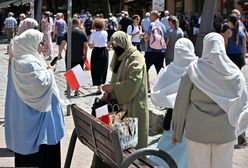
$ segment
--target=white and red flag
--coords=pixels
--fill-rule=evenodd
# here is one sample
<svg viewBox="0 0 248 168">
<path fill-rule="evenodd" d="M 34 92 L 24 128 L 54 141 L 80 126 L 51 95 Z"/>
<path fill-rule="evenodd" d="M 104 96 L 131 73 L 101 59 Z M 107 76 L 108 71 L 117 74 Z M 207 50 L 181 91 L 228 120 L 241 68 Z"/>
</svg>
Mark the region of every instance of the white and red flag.
<svg viewBox="0 0 248 168">
<path fill-rule="evenodd" d="M 105 106 L 100 107 L 96 109 L 95 108 L 96 114 L 96 118 L 97 118 L 101 121 L 109 125 L 110 123 L 110 119 L 108 109 L 108 105 L 103 105 Z"/>
<path fill-rule="evenodd" d="M 69 86 L 70 86 L 71 90 L 75 90 L 79 88 L 80 86 L 87 85 L 89 84 L 89 80 L 90 76 L 87 71 L 83 71 L 83 70 L 80 64 L 78 64 L 78 65 L 74 67 L 65 73 L 64 75 L 66 79 Z"/>
</svg>

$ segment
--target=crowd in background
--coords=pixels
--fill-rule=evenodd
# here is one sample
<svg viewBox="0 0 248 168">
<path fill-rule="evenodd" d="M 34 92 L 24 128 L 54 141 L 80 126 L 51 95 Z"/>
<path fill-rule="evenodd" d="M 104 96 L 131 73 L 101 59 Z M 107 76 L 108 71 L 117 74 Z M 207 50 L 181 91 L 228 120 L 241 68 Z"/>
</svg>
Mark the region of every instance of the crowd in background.
<svg viewBox="0 0 248 168">
<path fill-rule="evenodd" d="M 246 28 L 247 24 L 238 10 L 234 9 L 225 20 L 219 11 L 215 16 L 213 24 L 213 31 L 204 38 L 202 58 L 197 58 L 194 52 L 194 46 L 201 23 L 201 16 L 195 15 L 190 16 L 186 13 L 173 16 L 166 10 L 161 19 L 159 11 L 150 11 L 146 13 L 144 18 L 135 14 L 130 17 L 128 11 L 123 11 L 116 16 L 111 13 L 106 16 L 100 13 L 94 16 L 85 10 L 74 14 L 72 20 L 72 44 L 71 57 L 72 67 L 80 64 L 84 69 L 84 61 L 88 58 L 87 49 L 91 47 L 91 73 L 93 86 L 97 87 L 96 95 L 100 95 L 104 92 L 110 92 L 114 94 L 117 100 L 125 106 L 130 116 L 139 118 L 139 127 L 138 131 L 139 141 L 137 148 L 142 148 L 147 146 L 149 120 L 147 99 L 150 92 L 154 105 L 167 109 L 164 125 L 164 131 L 173 130 L 172 137 L 172 144 L 179 142 L 186 136 L 188 152 L 183 148 L 184 154 L 182 158 L 187 161 L 179 164 L 182 159 L 176 160 L 180 167 L 185 168 L 187 163 L 190 168 L 201 167 L 205 157 L 209 157 L 210 162 L 205 164 L 207 168 L 230 167 L 233 151 L 234 139 L 239 135 L 237 147 L 241 147 L 246 145 L 244 130 L 247 126 L 246 122 L 247 92 L 243 77 L 240 70 L 245 65 L 246 49 L 246 42 L 248 35 Z M 18 21 L 14 18 L 14 14 L 10 12 L 4 22 L 4 30 L 10 43 L 8 50 L 9 54 L 14 56 L 13 62 L 21 68 L 12 70 L 17 72 L 25 69 L 19 55 L 25 55 L 25 61 L 28 60 L 29 45 L 22 46 L 20 42 L 27 41 L 29 37 L 37 41 L 32 45 L 33 55 L 36 57 L 37 51 L 44 57 L 33 59 L 35 63 L 43 59 L 50 60 L 55 57 L 51 42 L 56 42 L 59 52 L 57 57 L 62 60 L 65 56 L 65 65 L 68 70 L 67 54 L 63 55 L 62 51 L 66 49 L 68 27 L 63 13 L 58 13 L 54 16 L 51 12 L 47 11 L 42 14 L 41 26 L 41 32 L 26 30 L 32 28 L 37 29 L 39 24 L 33 18 L 30 22 L 30 15 L 20 14 Z M 60 97 L 56 95 L 54 90 L 49 90 L 49 94 L 43 98 L 54 98 L 45 107 L 29 99 L 24 101 L 24 108 L 29 102 L 31 106 L 30 111 L 61 111 L 59 104 Z M 109 52 L 111 48 L 115 51 L 111 65 L 113 76 L 110 84 L 105 84 L 108 70 Z M 149 68 L 154 65 L 158 76 L 154 86 L 149 85 Z M 46 68 L 44 61 L 41 65 L 37 64 L 41 72 L 52 76 L 48 79 L 54 83 L 54 78 L 47 69 L 54 69 L 53 65 Z M 60 127 L 59 132 L 61 136 L 48 144 L 59 146 L 59 142 L 62 137 L 63 123 L 59 115 L 60 126 L 52 125 L 54 127 Z M 38 150 L 23 152 L 22 147 L 19 151 L 12 148 L 16 153 L 16 158 L 22 159 L 22 154 L 29 154 Z M 168 103 L 157 104 L 156 93 L 164 93 L 162 100 L 168 99 Z M 25 99 L 24 92 L 17 90 L 17 94 L 21 99 Z M 19 46 L 20 50 L 25 48 L 25 53 L 17 52 L 13 46 Z M 167 77 L 164 83 L 158 84 L 163 77 L 162 72 Z M 204 154 L 196 161 L 197 150 Z M 55 85 L 50 84 L 48 88 L 58 89 Z M 77 97 L 80 93 L 76 90 L 73 95 Z M 56 104 L 57 109 L 53 110 L 51 106 Z M 33 63 L 27 63 L 29 67 L 33 67 Z M 16 83 L 12 88 L 19 89 Z M 26 34 L 22 29 L 25 24 Z M 211 122 L 198 123 L 206 120 Z M 160 92 L 164 88 L 169 90 Z M 182 132 L 186 129 L 186 135 Z M 227 156 L 221 156 L 224 152 Z M 39 165 L 43 161 L 38 160 Z M 180 96 L 176 98 L 177 92 Z M 192 114 L 190 118 L 185 117 Z M 224 82 L 230 80 L 228 84 Z M 237 98 L 235 93 L 239 94 Z M 217 155 L 212 157 L 213 153 Z M 229 105 L 232 109 L 228 109 Z"/>
</svg>

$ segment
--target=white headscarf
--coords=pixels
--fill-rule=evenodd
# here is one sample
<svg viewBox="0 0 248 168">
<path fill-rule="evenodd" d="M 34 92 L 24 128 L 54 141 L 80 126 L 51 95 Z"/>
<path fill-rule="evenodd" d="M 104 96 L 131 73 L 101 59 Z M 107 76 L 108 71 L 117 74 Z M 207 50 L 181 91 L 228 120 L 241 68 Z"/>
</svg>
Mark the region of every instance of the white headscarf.
<svg viewBox="0 0 248 168">
<path fill-rule="evenodd" d="M 14 86 L 16 91 L 18 95 L 23 101 L 25 103 L 36 110 L 42 112 L 46 112 L 51 110 L 51 99 L 53 93 L 57 97 L 60 102 L 63 102 L 60 97 L 58 88 L 56 84 L 52 70 L 48 70 L 46 63 L 38 52 L 38 46 L 43 38 L 43 33 L 33 29 L 29 29 L 22 33 L 21 35 L 14 38 L 13 43 L 13 48 L 12 71 L 12 77 Z"/>
<path fill-rule="evenodd" d="M 223 37 L 217 33 L 210 33 L 206 35 L 203 41 L 203 50 L 202 57 L 196 62 L 192 63 L 188 69 L 188 73 L 191 80 L 198 88 L 206 94 L 213 100 L 227 113 L 230 124 L 235 128 L 235 132 L 236 136 L 242 133 L 247 128 L 248 122 L 248 107 L 247 90 L 245 80 L 243 75 L 237 66 L 230 60 L 226 54 Z"/>
<path fill-rule="evenodd" d="M 189 39 L 184 38 L 180 38 L 175 44 L 174 51 L 174 61 L 169 64 L 168 66 L 163 69 L 161 69 L 159 73 L 155 83 L 152 89 L 151 96 L 152 103 L 157 106 L 161 107 L 174 108 L 175 101 L 177 93 L 181 79 L 181 77 L 184 72 L 189 65 L 191 63 L 196 60 L 196 56 L 194 52 L 194 47 L 192 43 Z"/>
<path fill-rule="evenodd" d="M 38 28 L 38 23 L 35 19 L 31 18 L 25 18 L 25 19 L 21 21 L 18 27 L 18 32 L 17 34 L 19 35 L 25 31 L 25 30 L 29 29 Z"/>
</svg>

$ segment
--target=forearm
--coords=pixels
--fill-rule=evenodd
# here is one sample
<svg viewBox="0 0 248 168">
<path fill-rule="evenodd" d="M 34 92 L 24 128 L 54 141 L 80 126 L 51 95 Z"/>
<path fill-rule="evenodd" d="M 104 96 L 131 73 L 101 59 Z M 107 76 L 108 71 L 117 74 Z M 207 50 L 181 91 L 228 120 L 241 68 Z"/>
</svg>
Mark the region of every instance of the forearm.
<svg viewBox="0 0 248 168">
<path fill-rule="evenodd" d="M 243 57 L 245 60 L 247 52 L 246 43 L 246 38 L 244 38 L 243 43 Z"/>
</svg>

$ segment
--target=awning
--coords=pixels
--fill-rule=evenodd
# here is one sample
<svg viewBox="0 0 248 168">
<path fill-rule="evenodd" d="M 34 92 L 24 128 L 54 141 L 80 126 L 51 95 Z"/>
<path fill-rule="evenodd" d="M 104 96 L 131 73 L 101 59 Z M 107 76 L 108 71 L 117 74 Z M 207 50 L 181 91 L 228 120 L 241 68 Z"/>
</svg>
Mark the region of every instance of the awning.
<svg viewBox="0 0 248 168">
<path fill-rule="evenodd" d="M 237 4 L 242 5 L 248 5 L 248 0 L 239 0 L 237 3 Z"/>
<path fill-rule="evenodd" d="M 34 4 L 34 0 L 19 0 L 13 4 L 16 6 L 22 5 L 33 2 Z"/>
<path fill-rule="evenodd" d="M 0 1 L 0 8 L 5 8 L 10 7 L 11 4 L 18 6 L 22 4 L 26 4 L 32 2 L 34 2 L 34 0 L 4 0 Z"/>
<path fill-rule="evenodd" d="M 9 0 L 5 1 L 7 0 L 0 2 L 0 8 L 6 8 L 10 6 L 12 4 L 20 0 Z"/>
</svg>

